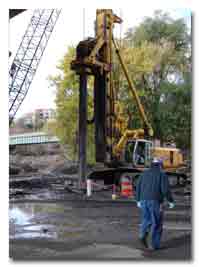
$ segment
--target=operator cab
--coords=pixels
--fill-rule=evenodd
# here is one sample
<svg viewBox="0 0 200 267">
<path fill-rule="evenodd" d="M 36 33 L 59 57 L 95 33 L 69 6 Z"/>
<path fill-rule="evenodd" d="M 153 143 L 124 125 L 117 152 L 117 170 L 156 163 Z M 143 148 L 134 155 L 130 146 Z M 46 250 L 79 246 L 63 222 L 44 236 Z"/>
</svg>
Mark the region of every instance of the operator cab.
<svg viewBox="0 0 200 267">
<path fill-rule="evenodd" d="M 133 166 L 138 167 L 149 167 L 151 163 L 151 159 L 153 143 L 150 141 L 143 139 L 138 139 L 136 140 L 129 140 L 126 145 L 125 149 L 124 158 L 126 163 L 133 164 Z"/>
</svg>

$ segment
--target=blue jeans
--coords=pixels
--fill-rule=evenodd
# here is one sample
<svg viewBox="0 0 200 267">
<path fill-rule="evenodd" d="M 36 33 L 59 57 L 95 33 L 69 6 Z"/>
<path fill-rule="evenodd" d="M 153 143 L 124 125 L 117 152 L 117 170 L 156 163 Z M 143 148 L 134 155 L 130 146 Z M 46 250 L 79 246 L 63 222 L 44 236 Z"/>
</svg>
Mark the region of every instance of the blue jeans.
<svg viewBox="0 0 200 267">
<path fill-rule="evenodd" d="M 160 247 L 160 242 L 162 233 L 163 225 L 163 213 L 160 209 L 160 205 L 159 201 L 153 200 L 142 200 L 141 202 L 140 200 L 141 206 L 141 214 L 142 220 L 140 228 L 140 238 L 144 238 L 147 233 L 151 230 L 151 240 L 152 248 L 157 249 Z"/>
</svg>

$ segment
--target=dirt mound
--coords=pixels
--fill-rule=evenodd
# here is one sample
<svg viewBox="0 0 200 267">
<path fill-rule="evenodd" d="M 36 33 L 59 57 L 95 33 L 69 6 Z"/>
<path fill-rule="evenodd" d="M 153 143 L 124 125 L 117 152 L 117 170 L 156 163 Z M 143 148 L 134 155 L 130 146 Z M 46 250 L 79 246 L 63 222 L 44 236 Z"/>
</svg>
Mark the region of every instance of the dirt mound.
<svg viewBox="0 0 200 267">
<path fill-rule="evenodd" d="M 9 171 L 10 175 L 43 174 L 48 174 L 55 170 L 59 166 L 65 165 L 65 153 L 62 147 L 58 144 L 37 144 L 35 145 L 26 145 L 16 146 L 10 150 L 10 158 Z"/>
<path fill-rule="evenodd" d="M 78 162 L 67 159 L 67 149 L 62 147 L 57 144 L 47 144 L 45 145 L 38 145 L 22 146 L 18 146 L 14 149 L 10 150 L 10 158 L 9 171 L 10 175 L 24 175 L 28 174 L 28 175 L 32 174 L 51 175 L 51 174 L 59 176 L 66 175 L 73 175 L 78 173 Z M 88 164 L 87 168 L 88 172 L 92 170 L 92 166 Z"/>
</svg>

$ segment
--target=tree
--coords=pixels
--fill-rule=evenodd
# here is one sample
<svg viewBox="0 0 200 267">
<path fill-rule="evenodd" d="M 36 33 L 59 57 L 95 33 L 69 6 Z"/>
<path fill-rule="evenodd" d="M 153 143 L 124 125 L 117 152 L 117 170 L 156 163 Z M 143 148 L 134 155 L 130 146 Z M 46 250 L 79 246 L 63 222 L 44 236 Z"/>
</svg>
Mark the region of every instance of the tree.
<svg viewBox="0 0 200 267">
<path fill-rule="evenodd" d="M 79 105 L 78 107 L 79 99 L 79 79 L 75 72 L 70 69 L 70 65 L 71 61 L 75 58 L 75 48 L 72 46 L 68 48 L 67 52 L 64 57 L 59 63 L 57 67 L 60 72 L 60 75 L 48 77 L 52 86 L 56 86 L 56 120 L 48 126 L 53 130 L 54 134 L 58 136 L 62 143 L 67 145 L 69 155 L 73 160 L 77 160 L 78 144 L 78 113 Z M 88 125 L 87 152 L 88 162 L 94 162 L 94 133 L 93 125 Z M 92 118 L 93 114 L 92 97 L 93 93 L 91 85 L 92 85 L 91 77 L 88 82 L 88 118 Z"/>
<path fill-rule="evenodd" d="M 154 129 L 155 137 L 163 141 L 173 137 L 178 144 L 184 147 L 185 143 L 182 137 L 183 127 L 189 138 L 191 131 L 191 123 L 188 123 L 188 119 L 184 121 L 185 112 L 181 106 L 181 101 L 185 100 L 185 95 L 191 96 L 191 81 L 187 80 L 187 72 L 191 77 L 191 49 L 190 36 L 187 27 L 182 19 L 174 20 L 164 13 L 157 11 L 153 18 L 145 18 L 143 22 L 137 27 L 128 30 L 124 41 L 124 45 L 122 49 L 124 60 L 129 70 L 131 77 L 137 88 L 143 104 Z M 131 99 L 124 97 L 128 107 L 135 116 L 132 125 L 136 126 L 140 124 L 136 109 Z M 121 84 L 121 91 L 126 92 L 127 86 L 124 80 Z M 189 97 L 187 103 L 187 110 L 191 110 L 191 97 Z M 179 113 L 173 111 L 178 107 Z M 121 93 L 120 98 L 123 98 L 124 93 Z M 185 124 L 180 126 L 180 121 Z M 174 105 L 171 103 L 173 98 Z M 171 118 L 173 116 L 173 124 Z M 176 127 L 173 126 L 175 123 Z"/>
</svg>

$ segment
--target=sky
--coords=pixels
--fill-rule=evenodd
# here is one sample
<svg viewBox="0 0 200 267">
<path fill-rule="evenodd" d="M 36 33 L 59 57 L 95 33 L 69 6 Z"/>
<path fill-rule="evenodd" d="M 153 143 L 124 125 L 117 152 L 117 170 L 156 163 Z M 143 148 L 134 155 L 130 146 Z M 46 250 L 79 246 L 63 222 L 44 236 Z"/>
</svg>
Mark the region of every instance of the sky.
<svg viewBox="0 0 200 267">
<path fill-rule="evenodd" d="M 57 72 L 56 66 L 63 57 L 66 52 L 69 45 L 75 45 L 84 38 L 89 36 L 94 37 L 94 22 L 96 14 L 95 8 L 79 9 L 73 7 L 69 9 L 63 8 L 46 48 L 35 76 L 26 97 L 16 115 L 17 118 L 38 108 L 55 108 L 55 88 L 49 86 L 48 75 L 55 75 Z M 12 53 L 12 55 L 9 59 L 9 65 L 11 64 L 18 48 L 33 12 L 34 11 L 30 9 L 9 21 L 9 49 Z M 131 9 L 119 8 L 113 9 L 116 14 L 122 17 L 123 21 L 122 26 L 116 25 L 114 32 L 116 37 L 120 37 L 120 30 L 122 35 L 126 32 L 128 28 L 137 26 L 146 16 L 152 16 L 155 10 L 153 7 L 146 9 L 135 6 L 134 11 Z M 190 21 L 191 11 L 188 9 L 165 9 L 164 11 L 168 12 L 173 18 L 184 18 L 188 26 L 190 27 Z M 83 19 L 84 15 L 85 13 L 85 20 Z"/>
</svg>

